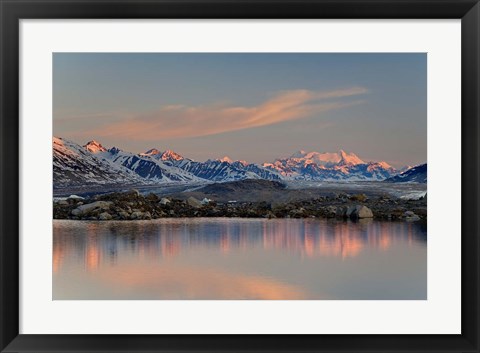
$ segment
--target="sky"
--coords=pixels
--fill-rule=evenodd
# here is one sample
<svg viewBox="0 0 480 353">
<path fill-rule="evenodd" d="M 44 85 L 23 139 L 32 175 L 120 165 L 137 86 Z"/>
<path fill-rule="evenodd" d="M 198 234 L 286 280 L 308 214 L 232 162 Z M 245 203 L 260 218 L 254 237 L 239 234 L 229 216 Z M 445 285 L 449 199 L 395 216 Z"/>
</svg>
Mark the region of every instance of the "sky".
<svg viewBox="0 0 480 353">
<path fill-rule="evenodd" d="M 365 161 L 385 161 L 396 167 L 425 163 L 427 158 L 427 55 L 423 53 L 343 53 L 339 54 L 319 53 L 53 53 L 53 135 L 82 144 L 94 139 L 108 148 L 115 146 L 126 151 L 138 153 L 154 148 L 161 150 L 170 149 L 186 157 L 201 161 L 228 156 L 234 160 L 244 160 L 255 163 L 271 162 L 278 158 L 285 158 L 299 150 L 325 152 L 345 151 L 355 153 Z"/>
</svg>

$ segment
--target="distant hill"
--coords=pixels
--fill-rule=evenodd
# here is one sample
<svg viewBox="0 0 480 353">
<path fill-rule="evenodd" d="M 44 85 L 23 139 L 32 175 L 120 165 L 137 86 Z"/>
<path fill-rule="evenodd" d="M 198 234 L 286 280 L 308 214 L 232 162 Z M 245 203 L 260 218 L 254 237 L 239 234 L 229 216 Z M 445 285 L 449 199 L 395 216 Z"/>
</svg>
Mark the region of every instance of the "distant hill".
<svg viewBox="0 0 480 353">
<path fill-rule="evenodd" d="M 270 202 L 280 201 L 284 202 L 299 199 L 309 199 L 316 195 L 312 194 L 310 190 L 289 190 L 284 183 L 278 181 L 260 180 L 241 180 L 237 181 L 211 184 L 189 191 L 181 192 L 169 195 L 174 198 L 186 199 L 192 196 L 200 200 L 204 198 L 212 199 L 218 202 L 227 202 L 231 201 L 248 202 L 255 202 L 260 200 Z"/>
</svg>

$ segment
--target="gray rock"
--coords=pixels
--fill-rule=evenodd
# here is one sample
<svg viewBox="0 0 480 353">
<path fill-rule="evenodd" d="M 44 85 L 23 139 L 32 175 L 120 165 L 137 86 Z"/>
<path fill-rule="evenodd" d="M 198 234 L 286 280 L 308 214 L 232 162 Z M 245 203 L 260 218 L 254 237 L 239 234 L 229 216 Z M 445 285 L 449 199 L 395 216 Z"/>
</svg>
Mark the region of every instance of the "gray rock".
<svg viewBox="0 0 480 353">
<path fill-rule="evenodd" d="M 64 206 L 68 206 L 69 204 L 69 202 L 65 200 L 59 200 L 57 203 L 57 205 Z"/>
<path fill-rule="evenodd" d="M 365 206 L 357 206 L 357 208 L 356 210 L 358 218 L 373 218 L 373 213 L 370 208 L 369 208 Z"/>
<path fill-rule="evenodd" d="M 406 217 L 405 220 L 410 222 L 414 221 L 418 221 L 422 219 L 417 215 L 412 215 L 414 216 Z"/>
<path fill-rule="evenodd" d="M 372 218 L 373 216 L 373 212 L 368 207 L 361 205 L 357 205 L 355 206 L 350 206 L 348 211 L 347 209 L 347 216 L 351 218 L 357 219 L 366 218 Z"/>
<path fill-rule="evenodd" d="M 121 219 L 125 220 L 130 218 L 130 214 L 124 211 L 122 211 L 118 213 L 118 215 Z"/>
<path fill-rule="evenodd" d="M 201 205 L 208 205 L 212 200 L 205 197 L 206 198 L 202 199 L 201 203 L 203 204 Z"/>
<path fill-rule="evenodd" d="M 325 211 L 326 211 L 326 215 L 328 218 L 332 218 L 336 216 L 337 212 L 337 207 L 335 206 L 328 206 Z"/>
<path fill-rule="evenodd" d="M 411 211 L 407 211 L 403 213 L 406 221 L 417 221 L 421 219 L 420 217 L 413 212 Z"/>
<path fill-rule="evenodd" d="M 134 211 L 136 212 L 132 212 L 131 216 L 130 214 L 130 219 L 132 220 L 143 219 L 144 215 L 144 213 L 139 211 Z"/>
<path fill-rule="evenodd" d="M 72 215 L 77 216 L 81 216 L 89 213 L 95 210 L 105 210 L 109 209 L 112 204 L 112 202 L 108 201 L 97 201 L 92 203 L 81 205 L 73 210 L 71 211 Z"/>
<path fill-rule="evenodd" d="M 164 205 L 166 205 L 171 202 L 170 200 L 166 198 L 162 198 L 159 202 L 159 204 Z"/>
<path fill-rule="evenodd" d="M 146 212 L 143 214 L 143 218 L 141 219 L 148 220 L 152 219 L 152 217 L 150 213 L 151 212 L 146 211 L 148 212 Z"/>
<path fill-rule="evenodd" d="M 356 211 L 357 206 L 348 206 L 348 207 L 345 214 L 346 217 L 352 217 L 357 218 L 355 214 L 354 216 L 354 212 Z"/>
<path fill-rule="evenodd" d="M 201 201 L 193 197 L 189 197 L 186 201 L 188 205 L 189 205 L 195 208 L 199 208 L 203 206 L 202 205 Z"/>
<path fill-rule="evenodd" d="M 98 219 L 101 220 L 111 220 L 113 218 L 112 215 L 107 212 L 102 212 L 104 213 L 99 214 Z"/>
</svg>

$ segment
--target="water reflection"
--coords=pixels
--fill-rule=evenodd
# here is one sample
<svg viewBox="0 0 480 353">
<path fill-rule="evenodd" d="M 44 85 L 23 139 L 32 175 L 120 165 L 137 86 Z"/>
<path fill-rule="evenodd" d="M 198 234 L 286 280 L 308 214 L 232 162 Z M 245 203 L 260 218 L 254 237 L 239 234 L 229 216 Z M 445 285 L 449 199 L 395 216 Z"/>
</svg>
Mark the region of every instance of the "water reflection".
<svg viewBox="0 0 480 353">
<path fill-rule="evenodd" d="M 54 298 L 59 299 L 315 299 L 384 299 L 392 297 L 426 299 L 426 226 L 416 223 L 363 221 L 354 223 L 334 220 L 294 219 L 263 220 L 258 219 L 165 219 L 154 221 L 112 222 L 53 221 L 53 252 Z M 384 286 L 391 290 L 404 282 L 414 288 L 404 294 L 395 290 L 390 294 L 375 294 L 375 287 L 370 294 L 364 281 L 342 294 L 341 288 L 348 285 L 348 278 L 342 280 L 341 275 L 353 275 L 357 273 L 367 281 L 380 288 L 379 280 L 385 280 Z M 334 275 L 324 266 L 338 267 Z M 370 274 L 378 271 L 377 266 L 387 266 L 381 273 Z M 381 253 L 390 255 L 390 262 Z"/>
</svg>

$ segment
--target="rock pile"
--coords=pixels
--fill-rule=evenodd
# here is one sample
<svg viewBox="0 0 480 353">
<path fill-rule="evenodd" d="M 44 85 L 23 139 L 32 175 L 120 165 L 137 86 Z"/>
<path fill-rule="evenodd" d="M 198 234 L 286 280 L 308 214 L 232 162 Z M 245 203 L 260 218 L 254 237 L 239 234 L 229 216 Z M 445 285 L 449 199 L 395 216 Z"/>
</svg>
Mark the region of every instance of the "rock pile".
<svg viewBox="0 0 480 353">
<path fill-rule="evenodd" d="M 146 220 L 170 217 L 233 217 L 256 218 L 331 218 L 356 219 L 370 218 L 411 221 L 426 219 L 426 199 L 414 200 L 408 200 L 394 199 L 387 196 L 371 199 L 362 194 L 351 196 L 343 193 L 338 195 L 320 197 L 308 200 L 287 202 L 273 205 L 266 202 L 241 202 L 233 201 L 225 203 L 218 203 L 213 200 L 199 200 L 193 197 L 183 200 L 164 197 L 160 198 L 154 194 L 143 195 L 134 189 L 128 192 L 105 194 L 87 198 L 71 197 L 54 202 L 53 207 L 54 219 L 95 220 Z"/>
</svg>

